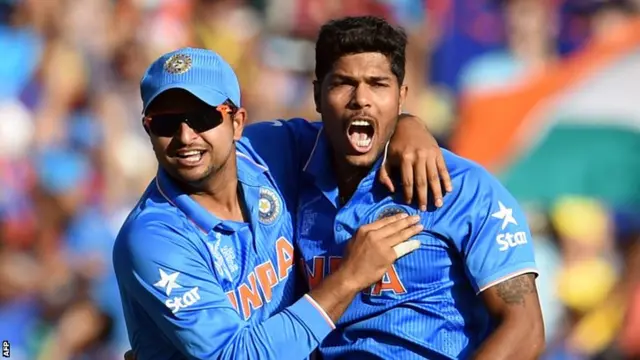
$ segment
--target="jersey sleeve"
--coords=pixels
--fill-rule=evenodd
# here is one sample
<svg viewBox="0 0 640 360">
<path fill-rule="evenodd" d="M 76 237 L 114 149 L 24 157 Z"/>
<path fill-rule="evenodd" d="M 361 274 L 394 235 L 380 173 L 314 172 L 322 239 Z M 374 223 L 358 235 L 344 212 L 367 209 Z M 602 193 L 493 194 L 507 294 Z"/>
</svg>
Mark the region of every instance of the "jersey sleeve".
<svg viewBox="0 0 640 360">
<path fill-rule="evenodd" d="M 284 310 L 256 326 L 252 326 L 241 318 L 217 281 L 206 255 L 197 246 L 165 224 L 157 222 L 131 228 L 116 244 L 114 255 L 114 264 L 118 278 L 128 297 L 139 303 L 163 334 L 187 359 L 302 359 L 308 356 L 334 327 L 327 315 L 308 295 Z M 133 343 L 134 352 L 139 351 Z"/>
<path fill-rule="evenodd" d="M 481 168 L 471 169 L 469 174 L 465 177 L 460 196 L 453 201 L 458 210 L 453 213 L 460 223 L 456 224 L 460 229 L 464 229 L 468 234 L 455 237 L 454 240 L 463 258 L 468 276 L 477 293 L 508 279 L 526 273 L 537 273 L 531 236 L 524 214 L 514 197 L 509 193 L 497 179 Z"/>
</svg>

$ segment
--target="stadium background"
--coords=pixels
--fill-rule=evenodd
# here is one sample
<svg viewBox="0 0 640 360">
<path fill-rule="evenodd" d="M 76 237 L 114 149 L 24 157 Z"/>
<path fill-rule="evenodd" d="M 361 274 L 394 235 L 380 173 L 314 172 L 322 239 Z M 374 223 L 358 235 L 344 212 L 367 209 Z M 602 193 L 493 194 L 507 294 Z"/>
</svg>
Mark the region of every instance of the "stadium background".
<svg viewBox="0 0 640 360">
<path fill-rule="evenodd" d="M 315 119 L 310 94 L 313 64 L 313 41 L 319 25 L 329 18 L 350 14 L 380 14 L 406 27 L 410 36 L 406 81 L 411 88 L 406 110 L 423 117 L 444 145 L 485 165 L 499 176 L 522 203 L 530 217 L 540 271 L 539 286 L 547 330 L 549 359 L 616 359 L 640 357 L 640 254 L 638 250 L 640 217 L 640 24 L 633 10 L 639 1 L 587 0 L 259 0 L 0 0 L 0 339 L 11 339 L 12 359 L 120 359 L 128 346 L 110 256 L 113 239 L 124 217 L 155 172 L 155 161 L 140 122 L 139 79 L 144 68 L 159 54 L 188 44 L 218 50 L 236 69 L 242 82 L 243 102 L 253 122 L 296 115 Z"/>
</svg>

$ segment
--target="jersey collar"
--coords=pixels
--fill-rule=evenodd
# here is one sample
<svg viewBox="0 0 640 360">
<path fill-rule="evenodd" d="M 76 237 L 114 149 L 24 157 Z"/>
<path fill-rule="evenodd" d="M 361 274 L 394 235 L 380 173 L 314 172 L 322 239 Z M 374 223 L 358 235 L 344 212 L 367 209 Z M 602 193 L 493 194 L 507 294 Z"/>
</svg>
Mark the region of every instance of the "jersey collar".
<svg viewBox="0 0 640 360">
<path fill-rule="evenodd" d="M 336 178 L 331 159 L 331 148 L 327 138 L 324 133 L 324 126 L 319 131 L 316 138 L 314 146 L 308 159 L 303 168 L 303 172 L 313 178 L 315 184 L 336 207 L 339 207 L 339 195 Z M 381 156 L 374 164 L 372 168 L 365 178 L 361 181 L 356 192 L 368 191 L 371 190 L 376 180 L 376 174 L 383 164 L 385 156 Z"/>
<path fill-rule="evenodd" d="M 158 190 L 171 204 L 179 209 L 199 228 L 204 232 L 208 233 L 213 229 L 219 225 L 224 225 L 224 221 L 218 218 L 205 209 L 188 195 L 184 193 L 164 170 L 159 168 L 155 181 Z M 236 152 L 237 160 L 237 170 L 239 182 L 247 194 L 247 187 L 260 187 L 260 175 L 268 169 L 256 163 L 248 156 L 238 151 Z"/>
</svg>

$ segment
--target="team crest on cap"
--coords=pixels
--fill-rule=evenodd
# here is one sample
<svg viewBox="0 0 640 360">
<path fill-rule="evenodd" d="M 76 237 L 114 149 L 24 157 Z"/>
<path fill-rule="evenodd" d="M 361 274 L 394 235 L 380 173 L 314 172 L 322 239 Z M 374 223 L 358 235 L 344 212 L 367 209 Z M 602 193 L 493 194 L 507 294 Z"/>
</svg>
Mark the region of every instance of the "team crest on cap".
<svg viewBox="0 0 640 360">
<path fill-rule="evenodd" d="M 172 56 L 165 62 L 164 66 L 164 70 L 172 74 L 182 74 L 190 70 L 192 64 L 192 60 L 189 55 L 181 54 L 177 54 Z"/>
<path fill-rule="evenodd" d="M 403 213 L 409 214 L 408 213 L 408 211 L 404 208 L 398 205 L 392 205 L 383 209 L 378 215 L 376 219 L 377 220 Z"/>
<path fill-rule="evenodd" d="M 260 188 L 258 205 L 259 211 L 259 221 L 267 225 L 272 223 L 276 220 L 280 213 L 282 205 L 279 196 L 272 190 L 268 188 Z"/>
</svg>

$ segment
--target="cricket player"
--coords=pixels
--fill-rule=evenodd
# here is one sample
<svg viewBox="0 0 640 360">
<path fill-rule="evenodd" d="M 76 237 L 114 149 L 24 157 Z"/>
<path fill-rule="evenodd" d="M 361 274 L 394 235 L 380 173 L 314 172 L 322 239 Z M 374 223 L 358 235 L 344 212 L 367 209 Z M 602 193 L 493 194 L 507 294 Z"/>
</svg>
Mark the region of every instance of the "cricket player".
<svg viewBox="0 0 640 360">
<path fill-rule="evenodd" d="M 241 139 L 247 113 L 241 107 L 239 86 L 235 75 L 227 63 L 214 52 L 200 49 L 183 49 L 161 56 L 148 68 L 141 82 L 144 122 L 159 164 L 159 172 L 125 222 L 116 240 L 113 259 L 132 348 L 137 359 L 303 359 L 335 328 L 334 324 L 359 292 L 377 282 L 396 259 L 417 248 L 420 242 L 408 240 L 422 230 L 419 217 L 400 214 L 359 227 L 345 251 L 342 267 L 305 295 L 296 288 L 294 265 L 294 213 L 298 189 L 295 169 L 279 166 L 273 172 L 248 141 Z M 306 153 L 290 153 L 286 151 L 280 153 L 284 163 Z M 298 127 L 305 128 L 306 121 L 299 120 Z M 270 157 L 275 159 L 276 148 L 272 147 Z M 254 131 L 254 136 L 261 138 L 267 135 Z M 278 183 L 291 184 L 284 189 Z"/>
<path fill-rule="evenodd" d="M 384 275 L 383 280 L 358 295 L 319 348 L 323 359 L 536 359 L 544 349 L 544 330 L 535 282 L 537 273 L 529 230 L 523 213 L 512 196 L 495 178 L 477 164 L 448 152 L 443 152 L 455 188 L 442 208 L 430 207 L 425 213 L 406 203 L 375 180 L 376 174 L 382 165 L 384 150 L 393 132 L 407 92 L 404 84 L 406 34 L 401 30 L 375 17 L 351 17 L 328 22 L 322 27 L 316 45 L 316 81 L 314 85 L 316 108 L 322 117 L 323 127 L 296 131 L 298 151 L 307 144 L 313 149 L 303 168 L 298 205 L 297 239 L 309 284 L 312 289 L 344 266 L 344 254 L 359 226 L 402 213 L 419 216 L 424 229 L 415 237 L 420 243 L 419 249 L 395 262 Z"/>
</svg>

